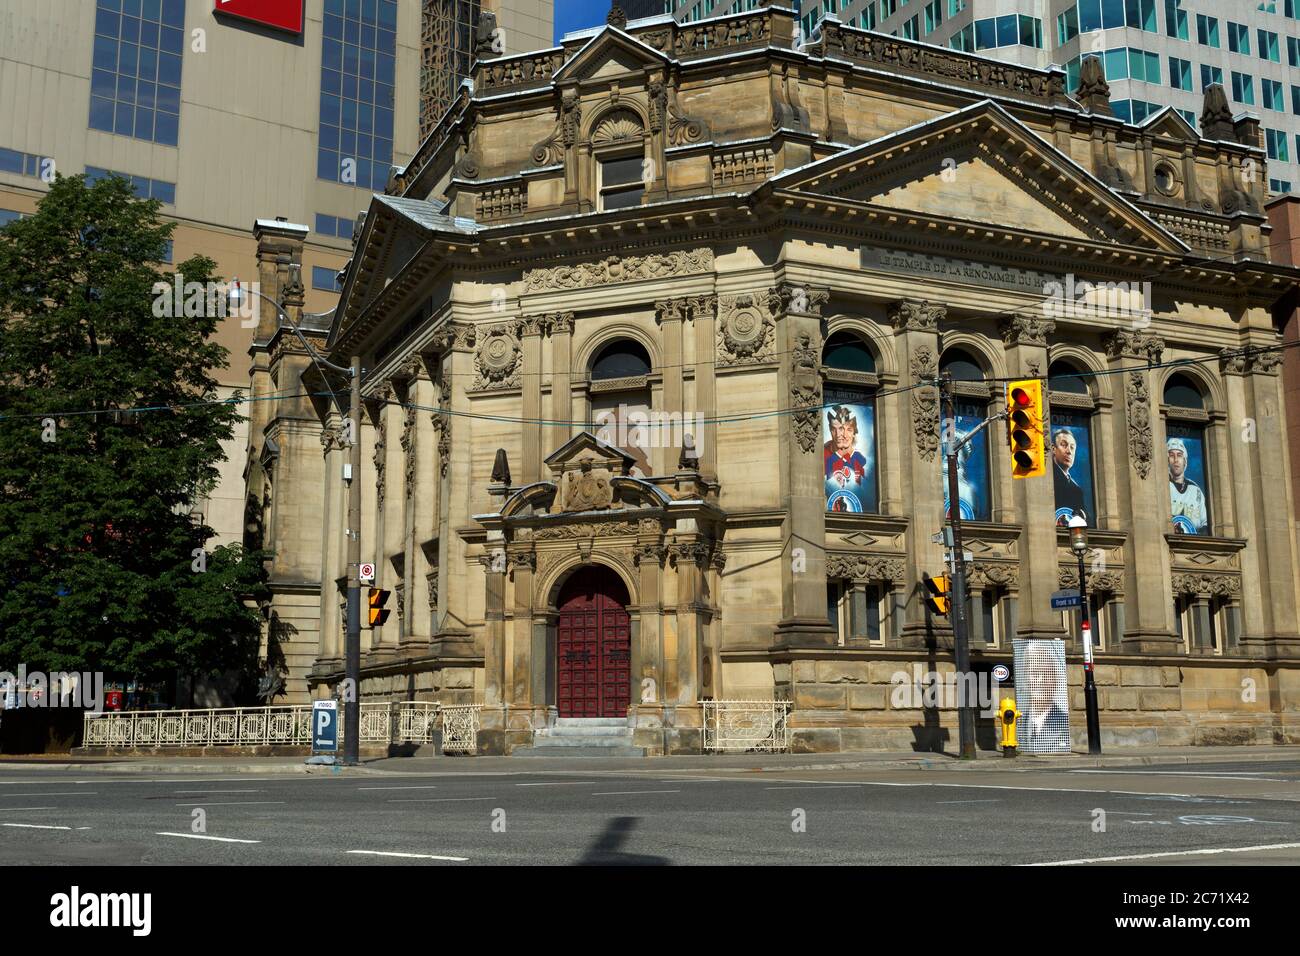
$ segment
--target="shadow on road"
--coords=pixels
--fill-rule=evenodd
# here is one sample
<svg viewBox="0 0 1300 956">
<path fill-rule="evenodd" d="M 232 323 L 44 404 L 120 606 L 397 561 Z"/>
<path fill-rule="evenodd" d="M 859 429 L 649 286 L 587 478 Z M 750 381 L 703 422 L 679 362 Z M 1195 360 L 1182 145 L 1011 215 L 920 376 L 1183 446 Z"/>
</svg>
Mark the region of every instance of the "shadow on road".
<svg viewBox="0 0 1300 956">
<path fill-rule="evenodd" d="M 660 866 L 669 865 L 670 861 L 664 857 L 626 853 L 621 848 L 628 840 L 639 821 L 637 817 L 616 817 L 609 821 L 604 831 L 593 842 L 577 865 L 584 866 Z"/>
</svg>

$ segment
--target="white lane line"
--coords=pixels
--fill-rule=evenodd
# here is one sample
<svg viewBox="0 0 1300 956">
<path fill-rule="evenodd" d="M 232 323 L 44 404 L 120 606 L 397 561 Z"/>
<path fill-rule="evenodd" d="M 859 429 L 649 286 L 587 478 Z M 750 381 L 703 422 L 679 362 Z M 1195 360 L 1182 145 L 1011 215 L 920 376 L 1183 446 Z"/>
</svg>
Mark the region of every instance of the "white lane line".
<svg viewBox="0 0 1300 956">
<path fill-rule="evenodd" d="M 765 787 L 764 790 L 793 790 L 816 789 L 858 788 L 864 785 L 855 783 L 853 784 L 815 784 L 789 786 Z"/>
<path fill-rule="evenodd" d="M 1001 802 L 999 799 L 978 799 L 974 800 L 942 801 L 937 801 L 937 805 L 967 804 L 974 803 Z"/>
<path fill-rule="evenodd" d="M 358 787 L 358 791 L 378 791 L 401 790 L 412 790 L 435 789 L 440 788 L 435 785 L 415 785 L 413 786 L 394 786 L 372 787 Z"/>
<path fill-rule="evenodd" d="M 1183 856 L 1214 855 L 1228 853 L 1238 853 L 1300 848 L 1300 842 L 1242 847 L 1160 852 L 1154 853 L 1129 855 L 1023 864 L 1023 866 L 1060 866 L 1151 859 Z"/>
<path fill-rule="evenodd" d="M 1228 780 L 1248 778 L 1249 782 L 1294 782 L 1285 778 L 1261 776 L 1254 773 L 1238 772 L 1207 772 L 1173 771 L 1144 771 L 1106 770 L 1073 770 L 1072 773 L 1104 774 L 1111 775 L 1158 775 L 1183 777 L 1197 779 L 1220 780 Z"/>
<path fill-rule="evenodd" d="M 96 795 L 97 792 L 91 791 L 79 791 L 75 792 L 59 792 L 25 793 L 0 794 L 0 799 L 7 798 L 14 798 L 34 796 L 67 796 Z"/>
<path fill-rule="evenodd" d="M 674 789 L 675 790 L 649 790 L 627 791 L 601 792 L 595 792 L 591 794 L 592 796 L 605 795 L 624 795 L 647 794 L 679 793 L 682 791 Z"/>
<path fill-rule="evenodd" d="M 173 791 L 173 795 L 190 795 L 213 794 L 242 794 L 261 793 L 266 791 L 258 789 L 250 789 L 246 790 L 177 790 Z"/>
<path fill-rule="evenodd" d="M 1213 771 L 1209 770 L 1193 771 L 1148 770 L 1113 768 L 1105 769 L 1072 769 L 1071 773 L 1110 774 L 1152 774 L 1193 776 L 1208 775 L 1233 776 L 1266 776 L 1277 771 Z"/>
<path fill-rule="evenodd" d="M 525 783 L 517 783 L 516 786 L 521 787 L 539 787 L 562 786 L 569 786 L 590 785 L 591 781 L 577 781 L 575 782 L 547 782 Z"/>
<path fill-rule="evenodd" d="M 211 841 L 218 842 L 248 844 L 259 844 L 263 841 L 257 840 L 219 837 L 199 834 L 171 832 L 162 831 L 155 834 L 157 835 Z"/>
<path fill-rule="evenodd" d="M 363 850 L 350 850 L 345 852 L 349 854 L 416 859 L 427 859 L 456 862 L 468 862 L 468 858 L 427 854 L 400 852 Z"/>
<path fill-rule="evenodd" d="M 5 807 L 0 810 L 0 812 L 35 811 L 53 810 L 57 808 L 51 807 Z"/>
<path fill-rule="evenodd" d="M 73 829 L 72 827 L 55 825 L 38 825 L 14 823 L 5 823 L 0 825 L 4 827 L 37 829 L 48 830 L 59 830 L 68 831 Z"/>
<path fill-rule="evenodd" d="M 253 805 L 284 805 L 286 801 L 203 801 L 197 802 L 174 803 L 173 806 L 184 807 L 188 806 L 193 807 L 226 806 Z"/>
<path fill-rule="evenodd" d="M 390 803 L 411 803 L 434 802 L 456 802 L 489 801 L 497 799 L 489 796 L 487 797 L 447 798 L 421 798 L 389 800 Z"/>
</svg>

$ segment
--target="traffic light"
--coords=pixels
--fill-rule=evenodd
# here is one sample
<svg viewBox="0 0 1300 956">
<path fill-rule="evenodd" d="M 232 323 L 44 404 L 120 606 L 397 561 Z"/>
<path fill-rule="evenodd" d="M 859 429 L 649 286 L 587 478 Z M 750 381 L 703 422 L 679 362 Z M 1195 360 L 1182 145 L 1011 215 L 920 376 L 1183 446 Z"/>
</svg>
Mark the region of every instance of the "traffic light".
<svg viewBox="0 0 1300 956">
<path fill-rule="evenodd" d="M 1013 465 L 1012 476 L 1017 479 L 1040 476 L 1046 474 L 1046 448 L 1044 423 L 1045 419 L 1041 379 L 1031 379 L 1008 383 L 1006 398 L 1009 423 L 1009 439 Z"/>
<path fill-rule="evenodd" d="M 927 590 L 926 604 L 932 613 L 938 616 L 947 616 L 949 609 L 949 580 L 947 575 L 941 575 L 937 577 L 932 577 L 927 573 L 923 573 L 923 580 Z"/>
<path fill-rule="evenodd" d="M 390 595 L 389 591 L 371 587 L 368 591 L 368 621 L 371 628 L 384 624 L 390 614 L 390 610 L 384 607 Z"/>
</svg>

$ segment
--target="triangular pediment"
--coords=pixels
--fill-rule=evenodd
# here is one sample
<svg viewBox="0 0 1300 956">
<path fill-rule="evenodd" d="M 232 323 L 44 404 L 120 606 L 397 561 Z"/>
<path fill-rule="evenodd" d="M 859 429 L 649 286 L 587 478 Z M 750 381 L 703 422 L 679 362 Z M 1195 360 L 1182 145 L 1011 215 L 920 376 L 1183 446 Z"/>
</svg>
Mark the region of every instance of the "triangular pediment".
<svg viewBox="0 0 1300 956">
<path fill-rule="evenodd" d="M 610 78 L 643 72 L 647 67 L 667 65 L 670 61 L 666 55 L 615 28 L 607 26 L 584 46 L 553 75 L 553 82 L 576 79 L 583 80 Z"/>
<path fill-rule="evenodd" d="M 615 475 L 626 475 L 637 460 L 618 448 L 605 442 L 590 432 L 584 430 L 571 438 L 545 459 L 545 463 L 557 477 L 568 470 L 606 469 Z"/>
<path fill-rule="evenodd" d="M 1166 107 L 1153 114 L 1140 125 L 1152 135 L 1167 137 L 1181 142 L 1194 143 L 1199 142 L 1200 136 L 1192 126 L 1172 107 Z"/>
<path fill-rule="evenodd" d="M 871 206 L 978 223 L 1060 238 L 1138 246 L 1181 254 L 1187 247 L 1124 198 L 991 101 L 983 102 L 875 140 L 776 177 L 771 184 L 778 189 L 860 202 Z"/>
</svg>

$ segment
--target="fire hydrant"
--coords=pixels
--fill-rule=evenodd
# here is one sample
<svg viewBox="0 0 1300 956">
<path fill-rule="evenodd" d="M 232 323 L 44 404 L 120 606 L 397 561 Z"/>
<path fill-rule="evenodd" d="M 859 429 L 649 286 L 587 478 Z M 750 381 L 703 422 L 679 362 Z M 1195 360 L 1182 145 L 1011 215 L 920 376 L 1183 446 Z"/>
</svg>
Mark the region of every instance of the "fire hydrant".
<svg viewBox="0 0 1300 956">
<path fill-rule="evenodd" d="M 1017 756 L 1017 746 L 1016 723 L 1021 714 L 1016 707 L 1016 700 L 1011 697 L 1005 697 L 1000 701 L 999 709 L 1001 728 L 1001 742 L 1004 757 L 1010 758 Z"/>
</svg>

